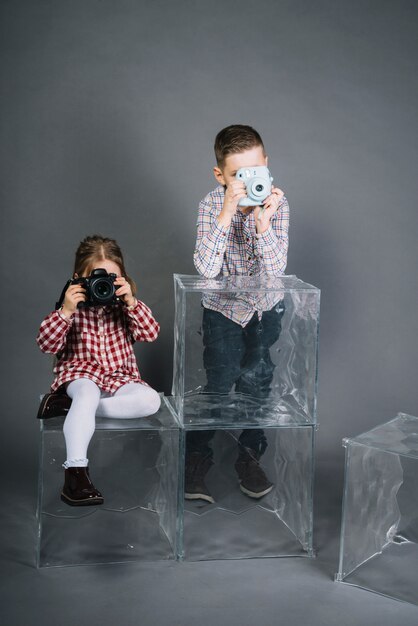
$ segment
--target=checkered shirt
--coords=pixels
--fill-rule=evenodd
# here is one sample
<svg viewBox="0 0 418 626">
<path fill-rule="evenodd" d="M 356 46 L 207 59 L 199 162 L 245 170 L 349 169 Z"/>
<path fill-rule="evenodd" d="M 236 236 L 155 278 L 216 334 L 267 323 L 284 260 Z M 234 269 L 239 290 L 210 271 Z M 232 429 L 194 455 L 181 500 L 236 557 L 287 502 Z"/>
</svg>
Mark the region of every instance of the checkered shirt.
<svg viewBox="0 0 418 626">
<path fill-rule="evenodd" d="M 197 226 L 197 237 L 194 255 L 194 263 L 198 273 L 208 278 L 238 275 L 261 276 L 261 275 L 280 276 L 284 274 L 287 262 L 289 217 L 289 206 L 286 197 L 283 198 L 276 213 L 271 217 L 269 229 L 260 235 L 256 231 L 254 213 L 245 214 L 238 210 L 233 217 L 229 227 L 221 226 L 217 219 L 222 209 L 224 200 L 224 188 L 219 186 L 200 201 Z M 202 301 L 204 307 L 220 312 L 230 319 L 244 326 L 248 323 L 256 310 L 260 319 L 262 311 L 269 310 L 281 299 L 282 295 L 273 292 L 265 294 L 205 294 Z"/>
<path fill-rule="evenodd" d="M 159 332 L 159 325 L 153 317 L 150 309 L 143 302 L 139 301 L 132 311 L 122 304 L 114 306 L 79 308 L 71 318 L 67 318 L 58 311 L 51 312 L 41 324 L 37 338 L 37 342 L 42 352 L 56 354 L 57 360 L 54 369 L 55 378 L 50 391 L 55 391 L 62 385 L 78 378 L 88 378 L 96 383 L 102 391 L 113 393 L 124 384 L 135 382 L 142 382 L 132 347 L 135 341 L 155 341 Z"/>
</svg>

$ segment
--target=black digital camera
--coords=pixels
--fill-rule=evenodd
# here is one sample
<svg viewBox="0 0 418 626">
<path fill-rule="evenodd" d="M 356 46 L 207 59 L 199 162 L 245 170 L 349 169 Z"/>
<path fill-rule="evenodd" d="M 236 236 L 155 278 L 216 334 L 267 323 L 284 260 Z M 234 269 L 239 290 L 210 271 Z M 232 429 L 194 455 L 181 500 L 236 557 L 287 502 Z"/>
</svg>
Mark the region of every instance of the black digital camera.
<svg viewBox="0 0 418 626">
<path fill-rule="evenodd" d="M 66 291 L 71 284 L 81 284 L 86 291 L 86 300 L 78 303 L 77 307 L 82 308 L 100 306 L 113 305 L 119 302 L 119 298 L 115 294 L 117 287 L 115 288 L 114 282 L 117 277 L 115 273 L 109 273 L 104 268 L 93 269 L 89 277 L 85 277 L 75 278 L 68 281 L 64 288 L 59 301 L 56 304 L 56 309 L 60 308 L 64 300 Z"/>
</svg>

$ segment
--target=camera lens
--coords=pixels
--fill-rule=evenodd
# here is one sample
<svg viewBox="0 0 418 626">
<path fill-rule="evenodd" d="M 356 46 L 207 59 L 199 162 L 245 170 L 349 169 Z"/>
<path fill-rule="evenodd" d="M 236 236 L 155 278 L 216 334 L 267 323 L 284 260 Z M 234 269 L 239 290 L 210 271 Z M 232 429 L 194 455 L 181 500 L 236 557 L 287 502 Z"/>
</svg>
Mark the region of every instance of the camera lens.
<svg viewBox="0 0 418 626">
<path fill-rule="evenodd" d="M 100 282 L 96 287 L 96 292 L 98 296 L 103 298 L 108 296 L 110 292 L 110 287 L 108 283 L 106 282 Z"/>
<path fill-rule="evenodd" d="M 250 189 L 251 196 L 257 201 L 261 202 L 269 195 L 271 187 L 268 180 L 260 176 L 256 176 L 251 180 Z"/>
<path fill-rule="evenodd" d="M 267 196 L 264 182 L 262 179 L 261 181 L 259 177 L 258 178 L 254 178 L 252 181 L 251 188 L 251 193 L 255 198 L 260 199 L 262 199 Z"/>
<path fill-rule="evenodd" d="M 113 283 L 114 282 L 106 278 L 96 280 L 91 286 L 92 299 L 104 304 L 112 301 L 113 296 L 115 291 Z"/>
</svg>

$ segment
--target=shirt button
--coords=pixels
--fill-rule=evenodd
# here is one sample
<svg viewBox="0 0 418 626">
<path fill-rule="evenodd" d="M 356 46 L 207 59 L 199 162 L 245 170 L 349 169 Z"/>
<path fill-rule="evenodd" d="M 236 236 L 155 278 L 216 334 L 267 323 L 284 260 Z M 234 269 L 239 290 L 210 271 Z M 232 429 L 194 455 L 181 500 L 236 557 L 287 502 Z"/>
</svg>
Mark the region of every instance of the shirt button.
<svg viewBox="0 0 418 626">
<path fill-rule="evenodd" d="M 251 261 L 252 259 L 252 257 L 250 256 L 248 256 L 248 261 Z"/>
</svg>

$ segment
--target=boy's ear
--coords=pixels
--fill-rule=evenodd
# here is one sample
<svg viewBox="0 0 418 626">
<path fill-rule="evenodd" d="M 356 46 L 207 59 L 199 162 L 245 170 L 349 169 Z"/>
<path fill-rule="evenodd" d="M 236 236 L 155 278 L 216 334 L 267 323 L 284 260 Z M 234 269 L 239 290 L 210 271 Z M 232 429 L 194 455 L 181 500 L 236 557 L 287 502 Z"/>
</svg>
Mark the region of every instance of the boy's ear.
<svg viewBox="0 0 418 626">
<path fill-rule="evenodd" d="M 268 166 L 268 155 L 265 155 L 265 164 L 267 168 Z"/>
<path fill-rule="evenodd" d="M 215 178 L 219 184 L 220 183 L 223 186 L 227 185 L 226 184 L 222 171 L 218 166 L 213 167 L 213 171 Z"/>
</svg>

